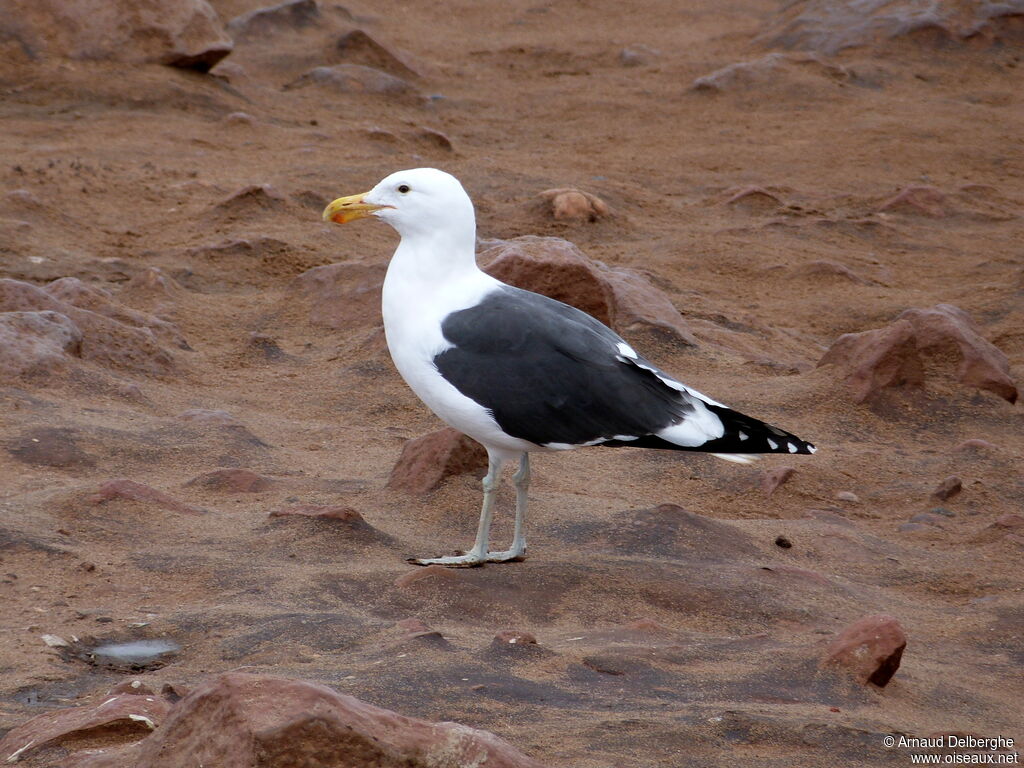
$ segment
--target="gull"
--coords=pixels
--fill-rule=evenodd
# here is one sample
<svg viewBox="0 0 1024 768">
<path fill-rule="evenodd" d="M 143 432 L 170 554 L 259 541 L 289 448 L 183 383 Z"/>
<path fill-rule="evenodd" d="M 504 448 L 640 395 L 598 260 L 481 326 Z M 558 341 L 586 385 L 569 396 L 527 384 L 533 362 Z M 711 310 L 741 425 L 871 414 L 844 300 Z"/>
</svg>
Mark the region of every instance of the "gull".
<svg viewBox="0 0 1024 768">
<path fill-rule="evenodd" d="M 488 454 L 488 471 L 483 480 L 483 500 L 475 544 L 462 555 L 409 559 L 417 565 L 472 566 L 525 559 L 530 452 L 567 450 L 588 446 L 621 446 L 706 452 L 745 464 L 761 453 L 810 454 L 816 448 L 792 434 L 738 412 L 690 388 L 648 361 L 620 336 L 590 315 L 559 301 L 500 282 L 477 267 L 475 211 L 469 197 L 456 177 L 437 169 L 419 168 L 390 174 L 368 192 L 339 198 L 327 205 L 322 219 L 342 224 L 370 216 L 394 227 L 401 239 L 389 265 L 383 286 L 382 313 L 388 348 L 396 368 L 413 392 L 443 421 L 482 444 Z M 489 551 L 490 526 L 502 469 L 507 462 L 519 463 L 513 478 L 516 500 L 513 540 L 508 550 Z"/>
</svg>

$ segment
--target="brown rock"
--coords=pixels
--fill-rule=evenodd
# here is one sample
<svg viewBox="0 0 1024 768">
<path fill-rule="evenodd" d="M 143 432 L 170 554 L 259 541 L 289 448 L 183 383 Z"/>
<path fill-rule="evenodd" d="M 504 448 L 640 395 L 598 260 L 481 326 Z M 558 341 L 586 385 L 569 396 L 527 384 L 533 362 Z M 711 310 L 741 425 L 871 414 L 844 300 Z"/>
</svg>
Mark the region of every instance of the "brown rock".
<svg viewBox="0 0 1024 768">
<path fill-rule="evenodd" d="M 319 22 L 321 15 L 316 0 L 290 0 L 278 4 L 253 10 L 231 19 L 226 28 L 236 40 L 245 41 L 254 38 L 267 37 L 284 30 L 304 29 L 315 25 Z"/>
<path fill-rule="evenodd" d="M 233 45 L 216 13 L 206 0 L 111 0 L 97 4 L 86 0 L 6 0 L 0 24 L 0 38 L 10 36 L 17 40 L 30 59 L 36 60 L 49 57 L 94 60 L 101 59 L 137 63 L 152 62 L 193 69 L 205 72 L 230 53 Z"/>
<path fill-rule="evenodd" d="M 1002 516 L 976 534 L 971 541 L 975 543 L 989 543 L 1003 539 L 1008 538 L 1024 545 L 1024 515 L 1012 513 Z"/>
<path fill-rule="evenodd" d="M 492 640 L 492 645 L 500 646 L 515 645 L 537 645 L 537 638 L 531 633 L 518 630 L 504 630 L 497 633 Z"/>
<path fill-rule="evenodd" d="M 479 443 L 451 428 L 445 428 L 408 441 L 404 445 L 400 456 L 391 473 L 387 487 L 417 494 L 423 494 L 436 489 L 448 476 L 471 473 L 481 478 L 487 469 L 487 453 Z"/>
<path fill-rule="evenodd" d="M 339 59 L 346 63 L 363 65 L 388 73 L 399 78 L 418 78 L 423 76 L 422 69 L 406 54 L 386 46 L 364 30 L 356 29 L 344 34 L 336 41 L 335 52 Z"/>
<path fill-rule="evenodd" d="M 419 95 L 419 90 L 408 81 L 374 68 L 355 64 L 340 64 L 328 67 L 317 67 L 305 73 L 287 85 L 288 89 L 303 87 L 312 84 L 329 88 L 337 92 L 348 94 L 371 94 L 389 96 L 412 96 Z"/>
<path fill-rule="evenodd" d="M 274 480 L 246 469 L 236 468 L 225 468 L 211 471 L 200 475 L 188 481 L 185 486 L 197 486 L 214 491 L 232 493 L 257 493 L 273 488 Z"/>
<path fill-rule="evenodd" d="M 350 329 L 354 327 L 374 327 L 382 324 L 380 313 L 381 293 L 386 266 L 377 264 L 363 264 L 347 262 L 315 267 L 296 277 L 290 288 L 309 304 L 309 322 L 334 329 Z"/>
<path fill-rule="evenodd" d="M 815 55 L 770 53 L 754 60 L 733 63 L 694 80 L 690 89 L 698 93 L 712 94 L 749 91 L 755 89 L 779 90 L 805 101 L 809 98 L 835 93 L 841 84 L 851 78 L 849 71 L 842 67 L 822 59 Z"/>
<path fill-rule="evenodd" d="M 395 626 L 402 631 L 405 639 L 424 643 L 435 648 L 450 649 L 450 644 L 440 632 L 432 629 L 420 619 L 410 618 L 397 622 Z"/>
<path fill-rule="evenodd" d="M 63 468 L 86 467 L 95 465 L 95 460 L 78 447 L 74 430 L 68 428 L 52 427 L 40 427 L 28 431 L 20 436 L 8 446 L 9 453 L 18 460 L 27 464 Z"/>
<path fill-rule="evenodd" d="M 1009 375 L 1009 365 L 1004 353 L 981 337 L 968 314 L 953 305 L 940 304 L 930 309 L 911 309 L 904 311 L 893 324 L 885 328 L 841 336 L 819 361 L 818 365 L 835 364 L 842 373 L 856 403 L 876 398 L 884 389 L 908 386 L 923 387 L 925 383 L 926 360 L 940 366 L 949 358 L 958 359 L 957 377 L 964 385 L 990 391 L 1013 403 L 1019 391 Z"/>
<path fill-rule="evenodd" d="M 431 590 L 438 586 L 449 587 L 463 583 L 463 578 L 456 570 L 437 564 L 433 564 L 425 567 L 410 571 L 398 577 L 394 582 L 395 587 L 402 589 L 412 589 L 416 590 L 425 589 Z"/>
<path fill-rule="evenodd" d="M 960 453 L 993 453 L 998 451 L 997 446 L 985 440 L 976 438 L 963 441 L 954 447 L 954 451 Z"/>
<path fill-rule="evenodd" d="M 12 384 L 19 380 L 43 379 L 66 370 L 73 359 L 81 355 L 82 333 L 74 322 L 63 313 L 48 311 L 17 311 L 0 313 L 0 383 Z"/>
<path fill-rule="evenodd" d="M 860 619 L 843 630 L 831 643 L 826 653 L 825 664 L 843 667 L 861 684 L 871 683 L 883 687 L 888 683 L 899 667 L 902 655 L 907 643 L 903 629 L 894 617 L 886 615 L 875 615 Z"/>
<path fill-rule="evenodd" d="M 912 215 L 921 215 L 934 218 L 940 218 L 949 214 L 946 205 L 946 196 L 936 188 L 929 186 L 908 186 L 901 190 L 894 196 L 882 203 L 879 207 L 880 211 L 892 211 Z"/>
<path fill-rule="evenodd" d="M 779 487 L 789 481 L 796 472 L 795 468 L 791 467 L 779 467 L 774 469 L 762 472 L 760 484 L 762 490 L 767 496 L 771 496 Z"/>
<path fill-rule="evenodd" d="M 737 189 L 728 190 L 725 204 L 732 206 L 753 214 L 762 214 L 777 213 L 784 203 L 777 194 L 759 186 L 748 186 Z"/>
<path fill-rule="evenodd" d="M 483 251 L 479 259 L 485 272 L 507 283 L 548 296 L 581 309 L 621 333 L 633 330 L 653 330 L 678 343 L 695 346 L 696 342 L 681 316 L 668 297 L 641 274 L 633 270 L 608 267 L 587 257 L 573 244 L 563 239 L 525 236 L 501 242 Z"/>
<path fill-rule="evenodd" d="M 176 303 L 187 295 L 187 291 L 175 280 L 161 269 L 156 267 L 148 267 L 133 275 L 119 292 L 119 299 L 136 304 L 143 303 L 147 306 L 168 303 Z"/>
<path fill-rule="evenodd" d="M 270 512 L 268 517 L 298 520 L 302 519 L 323 521 L 334 529 L 344 531 L 350 538 L 367 543 L 375 542 L 388 543 L 392 538 L 366 522 L 360 513 L 351 507 L 341 506 L 326 506 L 306 504 Z"/>
<path fill-rule="evenodd" d="M 124 499 L 141 503 L 154 505 L 160 508 L 183 514 L 205 514 L 205 510 L 182 502 L 163 492 L 146 485 L 126 479 L 114 479 L 102 483 L 96 493 L 89 498 L 93 504 L 102 504 L 115 499 Z"/>
<path fill-rule="evenodd" d="M 915 47 L 955 47 L 967 43 L 989 45 L 1017 42 L 1020 38 L 1019 26 L 1015 23 L 1022 13 L 1019 3 L 994 4 L 980 0 L 940 0 L 924 3 L 917 0 L 897 0 L 893 2 L 861 3 L 835 2 L 831 0 L 795 0 L 784 4 L 774 17 L 769 20 L 758 39 L 763 45 L 791 49 L 814 50 L 830 56 L 846 48 L 870 46 L 877 47 L 885 43 L 904 42 Z"/>
<path fill-rule="evenodd" d="M 136 768 L 192 768 L 198 764 L 233 768 L 254 765 L 281 766 L 379 766 L 383 768 L 453 768 L 476 765 L 492 768 L 541 768 L 539 764 L 493 734 L 450 722 L 432 723 L 385 710 L 312 682 L 229 672 L 206 681 L 177 703 L 160 728 L 139 749 Z"/>
<path fill-rule="evenodd" d="M 107 739 L 113 745 L 121 745 L 127 740 L 138 740 L 147 736 L 165 720 L 171 705 L 162 698 L 136 693 L 121 693 L 112 691 L 111 696 L 98 705 L 67 708 L 41 714 L 11 729 L 0 741 L 0 763 L 15 763 L 45 748 L 67 743 L 69 747 L 86 739 Z"/>
<path fill-rule="evenodd" d="M 440 131 L 422 126 L 413 133 L 414 138 L 418 140 L 421 144 L 428 146 L 434 149 L 439 149 L 445 152 L 454 152 L 454 146 L 448 135 Z"/>
<path fill-rule="evenodd" d="M 961 478 L 955 475 L 951 475 L 943 480 L 932 493 L 933 497 L 939 500 L 945 501 L 955 496 L 961 492 L 962 488 L 962 482 Z"/>
<path fill-rule="evenodd" d="M 239 189 L 217 204 L 217 209 L 238 213 L 255 213 L 279 209 L 283 206 L 285 198 L 276 188 L 268 184 L 252 184 Z"/>
<path fill-rule="evenodd" d="M 152 315 L 128 307 L 115 301 L 110 293 L 100 288 L 89 286 L 77 278 L 65 277 L 50 282 L 44 289 L 49 294 L 73 306 L 105 316 L 130 327 L 147 328 L 162 342 L 184 349 L 190 348 L 177 326 Z"/>
<path fill-rule="evenodd" d="M 642 44 L 636 44 L 625 47 L 621 50 L 618 57 L 620 64 L 626 67 L 633 67 L 646 66 L 652 64 L 661 56 L 661 52 L 649 46 Z"/>
<path fill-rule="evenodd" d="M 175 369 L 174 358 L 160 345 L 149 327 L 137 327 L 93 311 L 72 305 L 31 284 L 10 279 L 0 279 L 0 312 L 47 312 L 58 313 L 67 317 L 82 334 L 78 347 L 81 357 L 108 366 L 156 376 L 168 375 Z M 74 336 L 70 326 L 49 315 L 45 318 L 30 319 L 36 335 L 48 337 L 53 345 L 62 336 L 67 339 L 64 343 L 74 350 Z M 63 325 L 65 330 L 64 334 L 44 331 L 43 321 Z"/>
<path fill-rule="evenodd" d="M 572 188 L 559 188 L 546 190 L 538 194 L 540 198 L 549 204 L 551 214 L 555 220 L 575 222 L 595 222 L 610 215 L 611 211 L 605 202 L 595 195 Z"/>
<path fill-rule="evenodd" d="M 117 684 L 109 691 L 108 695 L 130 694 L 134 695 L 155 696 L 154 692 L 146 685 L 139 680 L 126 680 Z"/>
</svg>

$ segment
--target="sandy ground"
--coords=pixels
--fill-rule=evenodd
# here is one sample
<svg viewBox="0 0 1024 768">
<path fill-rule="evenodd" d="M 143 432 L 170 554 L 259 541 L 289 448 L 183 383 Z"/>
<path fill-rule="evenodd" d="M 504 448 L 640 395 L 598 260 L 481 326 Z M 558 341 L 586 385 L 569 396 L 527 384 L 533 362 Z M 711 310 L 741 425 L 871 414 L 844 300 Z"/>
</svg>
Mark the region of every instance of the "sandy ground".
<svg viewBox="0 0 1024 768">
<path fill-rule="evenodd" d="M 695 78 L 766 53 L 753 41 L 777 11 L 770 0 L 683 3 L 353 2 L 319 26 L 241 44 L 211 75 L 87 61 L 7 65 L 0 85 L 0 265 L 4 276 L 40 285 L 67 275 L 109 291 L 117 302 L 172 322 L 188 348 L 159 339 L 172 363 L 159 373 L 83 361 L 72 373 L 0 388 L 0 733 L 44 710 L 97 699 L 124 676 L 187 687 L 211 673 L 235 668 L 311 679 L 403 713 L 491 729 L 545 764 L 573 766 L 908 765 L 908 751 L 884 749 L 883 735 L 957 732 L 1024 739 L 1021 540 L 988 527 L 1024 507 L 1022 408 L 959 384 L 937 360 L 924 388 L 857 405 L 822 355 L 841 334 L 884 327 L 906 308 L 956 304 L 1009 358 L 1014 379 L 1024 373 L 1023 91 L 1014 47 L 935 48 L 924 41 L 847 50 L 830 61 L 857 75 L 839 79 L 810 64 L 784 67 L 761 82 L 714 93 L 690 89 Z M 437 574 L 411 568 L 403 557 L 447 553 L 471 543 L 480 498 L 477 479 L 459 475 L 422 498 L 384 488 L 404 441 L 442 426 L 401 383 L 388 358 L 371 295 L 339 329 L 316 324 L 294 278 L 314 266 L 342 262 L 381 268 L 397 240 L 383 224 L 323 225 L 319 212 L 330 198 L 366 190 L 391 171 L 426 164 L 457 174 L 477 204 L 481 239 L 534 234 L 566 237 L 598 261 L 643 270 L 667 293 L 701 342 L 695 349 L 634 336 L 647 355 L 697 389 L 817 443 L 816 457 L 769 458 L 753 469 L 682 454 L 596 449 L 535 457 L 529 558 L 523 563 Z M 331 40 L 358 24 L 418 68 L 414 95 L 344 94 L 323 86 L 284 87 L 329 58 Z M 909 636 L 902 666 L 886 689 L 865 688 L 817 666 L 831 637 L 851 621 L 876 612 L 895 615 Z M 160 668 L 127 673 L 60 657 L 40 635 L 104 639 L 171 638 L 183 649 Z M 615 215 L 591 224 L 552 221 L 536 195 L 566 185 L 600 195 Z M 100 483 L 128 477 L 207 511 L 194 516 L 124 499 L 93 503 Z M 382 537 L 353 536 L 345 526 L 267 516 L 299 504 L 352 506 Z M 198 475 L 226 466 L 250 469 L 274 481 L 254 494 L 186 484 Z M 943 192 L 942 215 L 881 204 L 913 184 Z M 490 644 L 503 628 L 533 632 L 539 645 L 513 652 Z M 767 497 L 760 471 L 795 466 L 791 480 Z M 938 502 L 931 491 L 953 473 L 964 480 L 960 495 Z M 231 424 L 181 418 L 190 409 L 226 411 Z M 245 0 L 213 2 L 225 20 L 259 4 Z M 412 637 L 396 623 L 413 617 L 443 635 Z M 32 442 L 68 446 L 59 461 L 25 449 Z M 648 510 L 670 502 L 700 516 Z M 621 51 L 640 50 L 639 66 L 625 66 Z M 752 185 L 772 193 L 728 201 Z M 151 267 L 170 279 L 147 285 Z"/>
</svg>

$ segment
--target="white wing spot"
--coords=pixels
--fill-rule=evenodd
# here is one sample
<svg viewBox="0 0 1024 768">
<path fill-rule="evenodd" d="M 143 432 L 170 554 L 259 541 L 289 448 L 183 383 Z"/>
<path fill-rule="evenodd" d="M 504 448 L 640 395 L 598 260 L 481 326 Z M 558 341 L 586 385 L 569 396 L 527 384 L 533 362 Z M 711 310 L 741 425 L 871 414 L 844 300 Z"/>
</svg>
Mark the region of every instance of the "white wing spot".
<svg viewBox="0 0 1024 768">
<path fill-rule="evenodd" d="M 809 452 L 812 454 L 816 453 L 817 449 L 814 445 L 809 445 L 808 448 Z"/>
<path fill-rule="evenodd" d="M 767 441 L 771 449 L 774 450 L 778 448 L 778 444 L 774 441 L 768 437 Z"/>
<path fill-rule="evenodd" d="M 739 439 L 742 441 L 749 439 L 749 436 L 744 432 L 739 430 L 738 435 Z"/>
<path fill-rule="evenodd" d="M 617 348 L 620 354 L 624 356 L 633 360 L 636 360 L 638 357 L 637 353 L 627 344 L 623 342 L 617 343 Z"/>
<path fill-rule="evenodd" d="M 618 441 L 631 441 L 639 439 L 639 436 L 623 435 L 614 435 L 611 439 Z"/>
<path fill-rule="evenodd" d="M 796 453 L 798 449 L 797 448 L 794 444 L 790 442 L 791 443 L 787 443 L 788 449 L 790 453 Z"/>
</svg>

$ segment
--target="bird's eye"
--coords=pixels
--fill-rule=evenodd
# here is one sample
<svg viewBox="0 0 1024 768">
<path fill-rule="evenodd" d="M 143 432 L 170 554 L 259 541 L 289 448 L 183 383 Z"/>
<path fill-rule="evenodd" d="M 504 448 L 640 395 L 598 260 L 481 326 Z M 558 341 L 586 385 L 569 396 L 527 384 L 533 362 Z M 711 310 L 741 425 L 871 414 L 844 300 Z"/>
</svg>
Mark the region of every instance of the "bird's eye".
<svg viewBox="0 0 1024 768">
<path fill-rule="evenodd" d="M 404 194 L 408 193 L 411 189 L 409 185 L 405 184 L 401 184 L 403 185 L 398 186 L 397 190 L 401 193 Z"/>
</svg>

